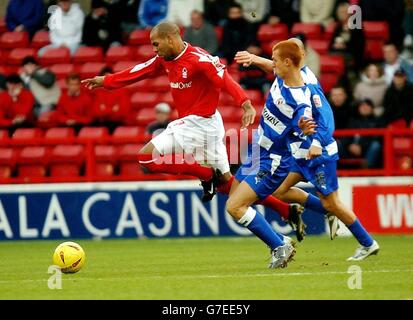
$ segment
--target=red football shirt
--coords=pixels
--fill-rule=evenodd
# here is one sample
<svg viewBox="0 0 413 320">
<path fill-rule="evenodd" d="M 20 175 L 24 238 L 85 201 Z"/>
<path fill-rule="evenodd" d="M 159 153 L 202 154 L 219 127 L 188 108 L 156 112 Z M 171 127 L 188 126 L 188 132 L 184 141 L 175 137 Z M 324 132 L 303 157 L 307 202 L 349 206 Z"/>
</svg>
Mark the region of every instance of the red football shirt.
<svg viewBox="0 0 413 320">
<path fill-rule="evenodd" d="M 104 88 L 113 89 L 125 86 L 146 78 L 156 76 L 166 72 L 169 78 L 172 95 L 180 118 L 190 115 L 196 115 L 205 117 L 209 117 L 215 113 L 218 103 L 220 91 L 222 88 L 229 92 L 240 106 L 248 99 L 242 89 L 230 76 L 225 69 L 225 66 L 220 62 L 218 57 L 213 57 L 204 50 L 186 43 L 186 47 L 183 52 L 172 61 L 167 61 L 160 57 L 156 56 L 145 62 L 120 72 L 106 76 L 104 80 Z"/>
</svg>

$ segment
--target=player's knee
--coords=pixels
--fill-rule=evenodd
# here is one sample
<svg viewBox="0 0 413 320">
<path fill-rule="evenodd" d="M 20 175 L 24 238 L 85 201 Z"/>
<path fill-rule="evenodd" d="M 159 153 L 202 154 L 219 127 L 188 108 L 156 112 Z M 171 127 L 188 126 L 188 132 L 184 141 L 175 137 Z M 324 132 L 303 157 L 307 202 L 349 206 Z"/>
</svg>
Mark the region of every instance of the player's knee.
<svg viewBox="0 0 413 320">
<path fill-rule="evenodd" d="M 334 201 L 328 200 L 321 198 L 320 199 L 322 204 L 325 209 L 329 212 L 337 212 L 338 208 L 338 204 Z"/>
<path fill-rule="evenodd" d="M 238 220 L 242 218 L 243 213 L 242 206 L 238 203 L 230 198 L 229 198 L 226 204 L 226 209 L 227 211 L 233 218 Z"/>
</svg>

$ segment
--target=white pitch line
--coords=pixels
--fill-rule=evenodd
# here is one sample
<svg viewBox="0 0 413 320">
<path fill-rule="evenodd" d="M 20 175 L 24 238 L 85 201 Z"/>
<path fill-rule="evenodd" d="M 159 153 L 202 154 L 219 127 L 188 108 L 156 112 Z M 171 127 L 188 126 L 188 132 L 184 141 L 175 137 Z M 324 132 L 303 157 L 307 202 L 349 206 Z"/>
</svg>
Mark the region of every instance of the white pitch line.
<svg viewBox="0 0 413 320">
<path fill-rule="evenodd" d="M 68 281 L 122 281 L 129 280 L 150 279 L 155 280 L 176 279 L 209 279 L 232 278 L 236 278 L 267 277 L 302 276 L 313 276 L 341 274 L 348 274 L 347 271 L 329 271 L 325 272 L 302 272 L 280 273 L 270 273 L 248 274 L 239 274 L 217 275 L 176 275 L 154 276 L 126 277 L 120 277 L 116 278 L 112 277 L 108 278 L 88 278 L 84 277 L 80 278 L 62 278 L 63 282 Z M 0 280 L 0 284 L 34 282 L 47 282 L 47 279 L 22 279 L 18 280 Z M 409 273 L 413 273 L 413 270 L 369 270 L 365 271 L 362 271 L 362 273 L 391 273 L 398 272 Z"/>
</svg>

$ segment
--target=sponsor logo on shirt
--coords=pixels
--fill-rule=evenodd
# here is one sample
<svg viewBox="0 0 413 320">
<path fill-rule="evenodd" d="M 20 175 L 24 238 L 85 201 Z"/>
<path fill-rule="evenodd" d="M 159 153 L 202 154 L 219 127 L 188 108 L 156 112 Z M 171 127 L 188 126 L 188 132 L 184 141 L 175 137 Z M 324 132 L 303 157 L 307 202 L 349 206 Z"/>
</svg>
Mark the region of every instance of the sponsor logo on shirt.
<svg viewBox="0 0 413 320">
<path fill-rule="evenodd" d="M 322 107 L 322 104 L 321 99 L 319 95 L 314 95 L 313 97 L 313 101 L 314 105 L 318 108 Z"/>
<path fill-rule="evenodd" d="M 186 89 L 191 87 L 192 85 L 192 81 L 186 83 L 184 82 L 171 82 L 170 84 L 171 88 L 176 89 Z"/>
</svg>

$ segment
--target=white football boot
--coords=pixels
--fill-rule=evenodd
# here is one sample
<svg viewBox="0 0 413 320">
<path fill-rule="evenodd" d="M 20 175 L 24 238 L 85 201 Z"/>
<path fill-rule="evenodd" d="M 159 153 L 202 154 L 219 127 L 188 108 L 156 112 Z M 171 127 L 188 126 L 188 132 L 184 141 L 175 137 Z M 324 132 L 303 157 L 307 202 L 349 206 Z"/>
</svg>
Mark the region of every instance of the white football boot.
<svg viewBox="0 0 413 320">
<path fill-rule="evenodd" d="M 363 260 L 369 256 L 371 255 L 375 255 L 379 252 L 380 248 L 377 242 L 374 240 L 372 245 L 368 247 L 361 246 L 357 248 L 355 252 L 352 256 L 347 259 L 347 261 L 359 261 Z"/>
<path fill-rule="evenodd" d="M 327 213 L 326 216 L 329 226 L 329 231 L 330 239 L 333 240 L 337 235 L 337 233 L 340 227 L 339 223 L 339 219 L 334 215 L 330 213 Z"/>
<path fill-rule="evenodd" d="M 291 261 L 294 256 L 296 252 L 295 248 L 290 244 L 287 243 L 283 245 L 278 247 L 271 251 L 271 261 L 268 267 L 271 269 L 280 268 L 285 268 L 287 265 L 289 261 Z"/>
</svg>

